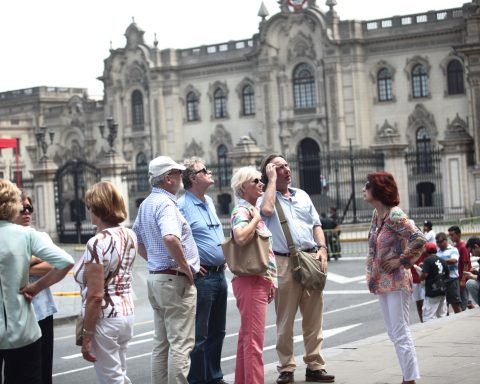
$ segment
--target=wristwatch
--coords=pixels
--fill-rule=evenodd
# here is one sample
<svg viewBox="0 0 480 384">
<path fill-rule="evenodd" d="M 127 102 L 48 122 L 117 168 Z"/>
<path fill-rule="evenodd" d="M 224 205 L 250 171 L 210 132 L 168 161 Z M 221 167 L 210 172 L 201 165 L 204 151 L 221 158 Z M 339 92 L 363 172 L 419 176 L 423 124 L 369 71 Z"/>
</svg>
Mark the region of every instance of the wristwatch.
<svg viewBox="0 0 480 384">
<path fill-rule="evenodd" d="M 322 244 L 318 244 L 320 245 L 317 245 L 319 250 L 322 248 L 324 248 L 327 253 L 328 253 L 328 249 L 326 245 Z"/>
</svg>

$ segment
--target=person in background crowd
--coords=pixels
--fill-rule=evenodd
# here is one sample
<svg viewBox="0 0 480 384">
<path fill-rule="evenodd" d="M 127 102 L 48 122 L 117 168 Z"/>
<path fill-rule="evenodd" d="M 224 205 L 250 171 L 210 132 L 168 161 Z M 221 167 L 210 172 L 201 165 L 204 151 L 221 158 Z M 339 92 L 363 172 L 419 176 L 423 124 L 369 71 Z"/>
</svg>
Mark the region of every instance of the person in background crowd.
<svg viewBox="0 0 480 384">
<path fill-rule="evenodd" d="M 133 228 L 137 235 L 139 244 L 139 254 L 146 260 L 149 273 L 147 284 L 149 298 L 154 314 L 154 338 L 151 365 L 153 384 L 186 384 L 190 366 L 190 355 L 195 343 L 195 320 L 197 292 L 194 283 L 194 275 L 200 271 L 199 253 L 189 224 L 178 209 L 176 195 L 182 184 L 181 175 L 185 168 L 167 156 L 159 156 L 149 162 L 149 177 L 152 190 L 150 194 L 141 204 Z"/>
<path fill-rule="evenodd" d="M 433 228 L 433 225 L 431 221 L 427 220 L 424 221 L 423 232 L 424 232 L 427 243 L 431 243 L 435 244 L 436 243 L 435 238 L 435 233 L 432 228 Z"/>
<path fill-rule="evenodd" d="M 84 359 L 93 362 L 99 383 L 104 384 L 131 384 L 126 372 L 126 354 L 129 340 L 133 337 L 134 309 L 132 284 L 133 266 L 137 252 L 137 239 L 133 231 L 120 225 L 127 217 L 126 207 L 122 195 L 112 183 L 104 181 L 94 184 L 87 192 L 85 198 L 87 208 L 90 212 L 91 222 L 96 228 L 96 235 L 87 242 L 86 249 L 82 257 L 75 267 L 74 278 L 80 286 L 82 301 L 82 311 L 84 323 L 83 340 L 81 351 Z"/>
<path fill-rule="evenodd" d="M 416 353 L 409 325 L 409 305 L 412 286 L 412 279 L 409 269 L 420 255 L 426 242 L 425 237 L 398 206 L 400 202 L 398 188 L 393 176 L 386 172 L 376 172 L 368 175 L 363 191 L 363 199 L 375 208 L 368 237 L 369 249 L 367 260 L 367 281 L 370 292 L 377 294 L 389 337 L 394 344 L 403 375 L 403 384 L 413 384 L 420 376 Z"/>
<path fill-rule="evenodd" d="M 304 289 L 300 283 L 293 279 L 289 248 L 275 206 L 277 198 L 282 207 L 291 232 L 294 244 L 297 248 L 306 252 L 319 261 L 321 270 L 327 273 L 328 255 L 326 243 L 319 216 L 310 198 L 306 192 L 300 189 L 291 187 L 291 171 L 286 160 L 282 155 L 273 153 L 263 159 L 261 168 L 262 179 L 265 183 L 265 192 L 257 204 L 260 208 L 262 217 L 273 236 L 273 251 L 275 255 L 278 273 L 278 288 L 275 300 L 277 335 L 277 342 L 276 347 L 279 360 L 277 369 L 280 374 L 277 380 L 277 384 L 286 384 L 294 382 L 294 372 L 296 368 L 293 333 L 295 318 L 299 308 L 303 317 L 302 324 L 303 340 L 305 350 L 303 360 L 307 366 L 305 376 L 306 382 L 334 382 L 335 376 L 327 373 L 325 369 L 326 364 L 321 352 L 323 337 L 322 327 L 323 321 L 323 292 L 318 290 L 310 291 Z"/>
<path fill-rule="evenodd" d="M 0 369 L 0 381 L 9 384 L 42 384 L 41 337 L 41 331 L 36 318 L 31 301 L 38 293 L 61 280 L 73 266 L 75 260 L 67 253 L 58 247 L 49 239 L 31 228 L 14 224 L 13 222 L 23 208 L 19 189 L 8 180 L 0 179 L 0 278 L 1 284 L 0 297 L 0 358 L 4 362 L 3 373 Z M 38 280 L 32 283 L 28 283 L 30 265 L 32 254 L 52 265 L 53 269 Z"/>
<path fill-rule="evenodd" d="M 469 271 L 464 270 L 463 273 L 466 277 L 468 279 L 466 283 L 466 287 L 472 297 L 479 306 L 480 304 L 480 274 L 479 270 L 473 269 L 473 268 Z M 473 256 L 480 257 L 480 238 L 476 237 L 472 237 L 467 241 L 466 246 Z"/>
<path fill-rule="evenodd" d="M 338 257 L 336 252 L 335 235 L 335 231 L 338 226 L 339 225 L 325 214 L 327 213 L 321 212 L 320 218 L 322 226 L 322 231 L 323 229 L 326 239 L 326 243 L 328 247 L 328 256 L 327 260 L 330 261 L 331 254 L 337 261 Z"/>
<path fill-rule="evenodd" d="M 423 308 L 425 296 L 425 290 L 424 286 L 421 281 L 419 274 L 417 271 L 416 266 L 420 266 L 428 255 L 427 252 L 427 248 L 425 250 L 410 269 L 411 271 L 413 283 L 412 286 L 412 298 L 414 302 L 415 300 L 418 315 L 419 315 L 420 322 L 423 322 Z M 432 245 L 435 249 L 436 253 L 436 245 L 431 243 L 426 243 Z M 414 224 L 413 220 L 412 222 L 413 226 Z"/>
<path fill-rule="evenodd" d="M 54 328 L 53 315 L 57 312 L 57 308 L 51 290 L 48 288 L 40 292 L 33 298 L 32 303 L 42 334 L 41 339 L 42 351 L 41 349 L 42 361 L 42 380 L 43 384 L 52 384 L 53 357 L 54 337 Z M 32 200 L 25 192 L 21 192 L 21 197 L 23 208 L 15 220 L 15 224 L 21 225 L 27 227 L 31 226 L 32 220 L 32 215 L 34 211 Z M 32 255 L 29 273 L 29 282 L 32 283 L 36 281 L 53 269 L 50 264 Z M 45 232 L 46 241 L 51 240 Z"/>
<path fill-rule="evenodd" d="M 226 320 L 228 289 L 225 274 L 225 259 L 221 245 L 224 241 L 223 228 L 217 215 L 213 201 L 205 192 L 215 183 L 210 172 L 200 158 L 193 157 L 183 163 L 187 169 L 181 174 L 186 193 L 177 200 L 180 210 L 192 229 L 192 233 L 198 248 L 200 260 L 200 270 L 195 277 L 195 284 L 197 291 L 197 301 L 195 327 L 195 345 L 190 355 L 191 365 L 188 380 L 190 384 L 225 384 L 221 367 L 221 354 L 226 331 Z"/>
<path fill-rule="evenodd" d="M 446 297 L 447 305 L 451 305 L 455 313 L 462 312 L 461 305 L 460 290 L 458 268 L 459 253 L 457 249 L 448 243 L 447 236 L 445 233 L 441 232 L 436 235 L 436 242 L 439 249 L 436 254 L 445 261 L 449 268 L 449 278 L 446 285 L 447 286 Z"/>
<path fill-rule="evenodd" d="M 420 275 L 419 278 L 421 281 L 425 281 L 425 298 L 423 308 L 423 322 L 442 317 L 447 314 L 447 309 L 445 293 L 445 283 L 449 276 L 448 266 L 445 261 L 437 256 L 437 248 L 435 244 L 427 243 L 425 247 L 427 256 L 424 261 L 422 266 L 414 265 L 414 266 Z"/>
<path fill-rule="evenodd" d="M 448 234 L 452 242 L 459 252 L 458 269 L 459 280 L 460 290 L 461 304 L 462 312 L 468 308 L 473 308 L 469 295 L 468 291 L 465 286 L 467 278 L 463 275 L 463 271 L 470 271 L 472 267 L 470 259 L 470 253 L 466 247 L 466 243 L 461 238 L 461 229 L 457 226 L 451 226 L 448 230 Z"/>
<path fill-rule="evenodd" d="M 237 304 L 241 317 L 241 322 L 238 340 L 235 376 L 235 384 L 264 384 L 263 348 L 267 305 L 273 300 L 275 288 L 277 284 L 277 276 L 275 258 L 270 245 L 269 254 L 269 261 L 267 271 L 262 275 L 236 276 L 232 281 L 232 285 Z M 257 200 L 263 193 L 263 184 L 261 180 L 261 175 L 254 167 L 244 167 L 237 170 L 231 181 L 231 187 L 239 200 L 232 212 L 231 223 L 234 240 L 240 246 L 247 244 L 252 240 L 256 233 L 263 237 L 269 237 L 271 242 L 271 234 L 261 217 L 256 205 Z"/>
</svg>

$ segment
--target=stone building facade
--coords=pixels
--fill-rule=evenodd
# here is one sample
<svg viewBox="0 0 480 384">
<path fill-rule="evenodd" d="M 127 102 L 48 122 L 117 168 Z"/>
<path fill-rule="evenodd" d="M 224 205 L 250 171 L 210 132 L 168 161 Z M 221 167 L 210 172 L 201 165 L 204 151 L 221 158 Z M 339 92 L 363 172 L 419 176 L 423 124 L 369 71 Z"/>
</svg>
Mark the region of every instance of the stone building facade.
<svg viewBox="0 0 480 384">
<path fill-rule="evenodd" d="M 293 164 L 297 184 L 306 187 L 321 206 L 335 205 L 348 212 L 352 202 L 363 209 L 359 190 L 367 172 L 383 167 L 394 174 L 400 186 L 402 206 L 416 218 L 460 217 L 478 213 L 480 198 L 480 28 L 480 1 L 474 0 L 458 8 L 366 21 L 341 19 L 335 10 L 336 0 L 326 0 L 328 11 L 323 13 L 315 0 L 280 0 L 277 12 L 270 17 L 262 3 L 258 33 L 247 39 L 184 49 L 159 49 L 158 41 L 148 44 L 140 27 L 133 23 L 125 30 L 126 47 L 111 50 L 104 63 L 103 75 L 99 78 L 104 84 L 104 100 L 100 102 L 88 99 L 84 90 L 39 88 L 0 93 L 0 124 L 2 136 L 20 137 L 22 173 L 28 178 L 39 166 L 42 153 L 33 134 L 42 124 L 55 133 L 54 144 L 47 147 L 48 159 L 58 168 L 70 158 L 80 158 L 92 164 L 102 163 L 110 155 L 108 143 L 99 136 L 98 124 L 111 115 L 118 124 L 118 136 L 114 143 L 115 161 L 137 178 L 136 169 L 143 171 L 148 161 L 160 153 L 179 160 L 196 154 L 217 167 L 219 205 L 229 192 L 228 172 L 237 143 L 251 141 L 256 155 L 277 151 L 287 155 Z M 349 181 L 338 176 L 340 160 L 350 154 L 351 175 L 358 178 L 350 189 Z M 130 183 L 128 188 L 132 213 L 146 191 Z M 4 149 L 0 162 L 0 173 L 11 176 L 11 160 Z M 381 165 L 362 165 L 364 153 L 383 157 Z M 233 158 L 236 166 L 249 156 Z M 305 172 L 305 158 L 311 169 Z"/>
</svg>

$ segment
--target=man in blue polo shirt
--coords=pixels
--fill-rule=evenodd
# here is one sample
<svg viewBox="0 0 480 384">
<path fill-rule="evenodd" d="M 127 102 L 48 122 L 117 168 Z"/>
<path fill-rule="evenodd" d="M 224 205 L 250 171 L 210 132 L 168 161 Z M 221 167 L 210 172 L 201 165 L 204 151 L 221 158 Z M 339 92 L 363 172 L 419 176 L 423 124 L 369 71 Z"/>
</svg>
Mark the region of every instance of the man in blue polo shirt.
<svg viewBox="0 0 480 384">
<path fill-rule="evenodd" d="M 198 248 L 200 259 L 200 271 L 195 277 L 195 285 L 197 289 L 197 310 L 196 317 L 195 346 L 190 355 L 191 365 L 188 377 L 189 384 L 225 384 L 220 364 L 223 343 L 226 332 L 227 284 L 224 271 L 225 267 L 225 260 L 221 245 L 224 240 L 223 228 L 217 216 L 214 204 L 211 198 L 205 194 L 214 183 L 211 172 L 207 170 L 203 161 L 199 158 L 194 157 L 184 162 L 186 169 L 181 175 L 186 193 L 178 199 L 179 208 L 192 229 L 193 236 Z"/>
</svg>

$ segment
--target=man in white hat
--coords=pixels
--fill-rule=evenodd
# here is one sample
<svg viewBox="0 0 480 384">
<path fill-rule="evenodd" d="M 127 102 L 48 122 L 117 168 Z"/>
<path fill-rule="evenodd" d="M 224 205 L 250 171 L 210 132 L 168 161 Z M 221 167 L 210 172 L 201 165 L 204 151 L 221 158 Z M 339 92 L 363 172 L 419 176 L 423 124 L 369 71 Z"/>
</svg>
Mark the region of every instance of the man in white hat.
<svg viewBox="0 0 480 384">
<path fill-rule="evenodd" d="M 151 363 L 152 383 L 177 383 L 186 384 L 190 365 L 189 355 L 194 345 L 196 300 L 197 294 L 194 283 L 194 275 L 199 271 L 200 265 L 198 250 L 189 225 L 177 207 L 176 195 L 182 184 L 181 174 L 185 167 L 177 163 L 167 156 L 159 156 L 149 163 L 149 177 L 153 192 L 141 203 L 133 228 L 138 238 L 139 254 L 146 259 L 149 272 L 147 284 L 149 299 L 154 312 L 154 324 L 155 332 Z"/>
</svg>

